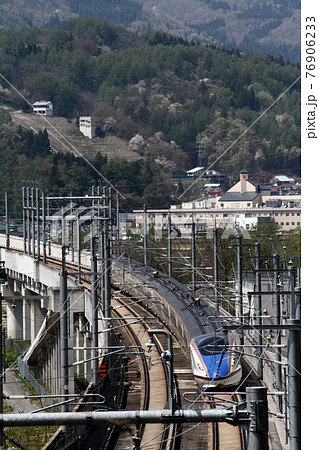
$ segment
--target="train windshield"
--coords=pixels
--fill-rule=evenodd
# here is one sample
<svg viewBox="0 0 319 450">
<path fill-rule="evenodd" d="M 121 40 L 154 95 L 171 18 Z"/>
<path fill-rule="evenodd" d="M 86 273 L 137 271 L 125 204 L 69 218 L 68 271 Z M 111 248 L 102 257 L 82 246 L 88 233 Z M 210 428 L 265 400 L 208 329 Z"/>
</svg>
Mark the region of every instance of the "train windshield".
<svg viewBox="0 0 319 450">
<path fill-rule="evenodd" d="M 196 343 L 201 354 L 205 356 L 206 355 L 219 354 L 225 351 L 227 343 L 227 337 L 225 340 L 224 336 L 208 336 L 204 337 L 204 336 L 197 339 L 195 339 Z"/>
</svg>

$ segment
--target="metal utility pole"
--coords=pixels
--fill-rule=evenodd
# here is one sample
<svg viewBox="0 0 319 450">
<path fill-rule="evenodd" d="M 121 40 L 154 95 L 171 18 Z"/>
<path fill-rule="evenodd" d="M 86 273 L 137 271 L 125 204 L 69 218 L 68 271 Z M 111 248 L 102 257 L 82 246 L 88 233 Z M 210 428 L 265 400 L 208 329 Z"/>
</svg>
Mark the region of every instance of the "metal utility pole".
<svg viewBox="0 0 319 450">
<path fill-rule="evenodd" d="M 26 233 L 26 203 L 25 199 L 26 195 L 26 190 L 24 186 L 22 188 L 22 196 L 23 222 L 23 250 L 25 254 L 26 252 L 26 242 L 27 238 Z"/>
<path fill-rule="evenodd" d="M 65 220 L 64 212 L 64 208 L 62 205 L 61 210 L 61 226 L 62 242 L 62 246 L 65 246 L 66 240 Z"/>
<path fill-rule="evenodd" d="M 202 153 L 205 148 L 204 144 L 201 142 L 196 142 L 197 151 L 198 155 L 198 167 L 201 167 L 202 165 Z"/>
<path fill-rule="evenodd" d="M 42 193 L 42 200 L 41 198 L 42 206 L 42 236 L 43 254 L 43 262 L 46 263 L 46 221 L 46 216 L 45 199 L 45 195 L 46 194 Z"/>
<path fill-rule="evenodd" d="M 192 284 L 192 288 L 195 293 L 196 291 L 196 252 L 195 233 L 195 222 L 192 222 L 191 237 L 191 266 Z"/>
<path fill-rule="evenodd" d="M 6 248 L 9 249 L 10 245 L 10 226 L 9 224 L 10 220 L 9 216 L 8 197 L 8 193 L 6 190 L 5 195 L 5 212 L 6 230 Z"/>
<path fill-rule="evenodd" d="M 92 346 L 93 350 L 92 354 L 93 362 L 93 381 L 95 385 L 98 381 L 98 313 L 97 288 L 97 258 L 95 252 L 95 239 L 93 235 L 93 231 L 91 228 L 91 289 L 92 311 Z"/>
<path fill-rule="evenodd" d="M 287 320 L 287 324 L 292 325 L 296 325 L 296 329 L 289 330 L 288 339 L 288 386 L 289 408 L 289 428 L 290 450 L 301 450 L 301 292 L 300 288 L 295 288 L 294 291 L 294 298 L 295 302 L 293 312 L 293 317 Z M 291 287 L 294 288 L 295 273 L 292 273 L 292 282 Z"/>
<path fill-rule="evenodd" d="M 51 241 L 52 225 L 51 221 L 49 221 L 49 225 L 48 240 L 48 254 L 51 255 Z M 49 219 L 50 215 L 50 201 L 48 197 L 47 202 L 47 206 L 46 204 L 47 212 L 47 216 Z"/>
<path fill-rule="evenodd" d="M 248 443 L 247 450 L 268 450 L 268 412 L 267 392 L 267 388 L 263 387 L 246 387 L 247 401 L 247 409 L 250 413 L 250 420 L 248 432 Z"/>
<path fill-rule="evenodd" d="M 299 329 L 295 329 L 289 330 L 288 339 L 288 386 L 289 408 L 289 428 L 290 450 L 301 450 L 301 342 L 300 321 L 300 317 L 293 319 L 287 319 L 287 325 L 295 325 L 299 326 Z"/>
<path fill-rule="evenodd" d="M 112 223 L 112 192 L 111 188 L 109 188 L 108 193 L 108 207 L 110 223 Z"/>
<path fill-rule="evenodd" d="M 31 187 L 27 186 L 26 191 L 26 223 L 27 243 L 27 249 L 26 253 L 29 254 L 31 253 L 31 239 L 30 220 L 30 188 Z"/>
<path fill-rule="evenodd" d="M 100 221 L 99 224 L 99 249 L 101 269 L 100 289 L 101 291 L 101 306 L 103 314 L 104 315 L 105 315 L 106 293 L 105 269 L 106 263 L 106 225 L 105 221 Z"/>
<path fill-rule="evenodd" d="M 101 306 L 104 318 L 105 318 L 105 346 L 107 353 L 111 343 L 111 333 L 110 329 L 111 319 L 111 264 L 110 231 L 109 224 L 110 226 L 110 217 L 99 217 L 100 222 L 99 227 L 100 231 L 99 235 L 99 239 L 101 263 Z M 105 195 L 102 205 L 104 212 L 108 213 L 110 212 L 109 205 L 107 207 L 105 200 L 107 199 Z M 109 369 L 110 363 L 111 362 L 107 360 L 106 364 Z"/>
<path fill-rule="evenodd" d="M 76 234 L 77 244 L 77 264 L 78 272 L 78 281 L 81 282 L 81 233 L 80 220 L 80 216 L 78 215 L 76 219 L 76 226 L 77 230 Z"/>
<path fill-rule="evenodd" d="M 295 294 L 296 274 L 296 269 L 291 263 L 288 267 L 289 291 L 290 290 L 291 291 L 290 302 L 287 306 L 288 312 L 288 317 L 293 318 L 297 317 L 296 316 L 296 298 Z"/>
<path fill-rule="evenodd" d="M 239 304 L 239 308 L 237 308 L 239 317 L 241 323 L 244 323 L 243 312 L 243 289 L 242 268 L 242 243 L 241 234 L 238 234 L 237 239 L 237 294 L 237 303 Z M 243 333 L 241 331 L 240 336 L 240 344 L 244 343 Z"/>
<path fill-rule="evenodd" d="M 36 255 L 35 248 L 35 211 L 34 192 L 34 187 L 31 187 L 31 217 L 32 231 L 31 235 L 32 239 L 32 255 L 35 259 L 35 253 Z"/>
<path fill-rule="evenodd" d="M 74 261 L 74 221 L 73 219 L 69 221 L 69 244 L 71 252 L 71 259 L 73 263 Z M 71 214 L 73 217 L 73 203 L 71 200 Z"/>
<path fill-rule="evenodd" d="M 218 317 L 219 315 L 219 304 L 218 285 L 218 281 L 219 277 L 218 270 L 218 232 L 217 228 L 214 228 L 213 235 L 213 257 L 214 277 L 214 293 L 215 301 L 216 313 Z"/>
<path fill-rule="evenodd" d="M 2 418 L 3 412 L 3 391 L 4 377 L 4 373 L 3 348 L 3 328 L 2 307 L 2 295 L 0 292 L 0 414 Z M 4 436 L 3 427 L 1 423 L 0 428 L 0 450 L 4 450 Z"/>
<path fill-rule="evenodd" d="M 40 242 L 41 242 L 40 237 L 40 211 L 39 194 L 39 190 L 40 189 L 36 188 L 35 197 L 36 195 L 36 219 L 37 237 L 37 258 L 39 262 L 40 260 L 41 255 Z"/>
<path fill-rule="evenodd" d="M 68 307 L 67 284 L 66 257 L 66 249 L 64 245 L 62 247 L 62 270 L 60 274 L 60 342 L 61 364 L 61 393 L 63 397 L 63 402 L 67 402 L 69 391 L 68 350 Z M 63 403 L 61 408 L 62 412 L 68 412 L 68 407 L 66 403 Z"/>
<path fill-rule="evenodd" d="M 143 224 L 143 246 L 144 262 L 145 267 L 147 264 L 147 212 L 146 205 L 144 205 Z"/>
<path fill-rule="evenodd" d="M 301 291 L 300 287 L 296 287 L 295 290 L 295 299 L 296 303 L 295 308 L 295 318 L 300 319 L 301 317 Z"/>
<path fill-rule="evenodd" d="M 105 345 L 108 353 L 111 343 L 111 332 L 110 328 L 111 322 L 111 256 L 110 245 L 109 224 L 108 220 L 106 224 L 105 247 L 105 271 L 104 275 L 105 283 L 105 307 L 104 316 L 106 320 L 106 324 Z M 106 363 L 108 369 L 111 365 L 111 361 L 109 357 Z"/>
<path fill-rule="evenodd" d="M 169 210 L 168 213 L 168 228 L 167 226 L 168 232 L 168 242 L 167 240 L 168 248 L 168 276 L 171 277 L 172 275 L 172 254 L 171 235 L 171 230 L 172 232 L 171 223 L 171 215 Z"/>
<path fill-rule="evenodd" d="M 275 284 L 274 289 L 276 292 L 275 296 L 274 315 L 275 319 L 275 323 L 278 327 L 281 323 L 281 315 L 280 292 L 280 283 L 279 260 L 279 255 L 275 253 L 274 258 L 274 282 Z M 276 389 L 280 391 L 282 390 L 282 383 L 281 358 L 281 331 L 279 328 L 275 333 L 275 360 L 280 363 L 275 365 L 275 371 Z M 282 403 L 282 396 L 276 396 L 277 412 L 282 413 L 283 404 Z"/>
<path fill-rule="evenodd" d="M 120 218 L 119 199 L 119 194 L 120 193 L 116 192 L 116 235 L 117 255 L 116 255 L 117 257 L 120 256 L 121 252 L 120 245 Z"/>
<path fill-rule="evenodd" d="M 256 258 L 255 267 L 256 270 L 255 275 L 255 280 L 256 290 L 260 294 L 257 294 L 256 305 L 256 325 L 262 325 L 262 297 L 260 293 L 261 292 L 261 275 L 260 268 L 261 270 L 260 263 L 260 243 L 257 242 L 255 245 L 255 254 Z M 263 364 L 261 356 L 262 352 L 262 345 L 263 341 L 262 336 L 262 332 L 257 330 L 257 345 L 258 343 L 257 352 L 258 360 L 257 373 L 258 379 L 262 380 L 263 376 Z"/>
</svg>

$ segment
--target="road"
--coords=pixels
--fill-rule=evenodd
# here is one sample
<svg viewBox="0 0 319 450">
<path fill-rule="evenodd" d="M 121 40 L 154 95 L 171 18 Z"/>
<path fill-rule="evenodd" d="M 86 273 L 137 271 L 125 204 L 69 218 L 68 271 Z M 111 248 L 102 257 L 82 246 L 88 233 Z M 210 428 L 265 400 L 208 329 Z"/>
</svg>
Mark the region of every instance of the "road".
<svg viewBox="0 0 319 450">
<path fill-rule="evenodd" d="M 17 376 L 13 370 L 10 369 L 5 372 L 5 381 L 3 389 L 4 397 L 17 396 L 25 396 L 29 394 L 23 386 L 21 379 Z M 6 399 L 5 397 L 5 402 L 12 407 L 14 413 L 25 413 L 33 411 L 39 408 L 34 401 L 34 403 L 27 399 L 20 398 Z"/>
</svg>

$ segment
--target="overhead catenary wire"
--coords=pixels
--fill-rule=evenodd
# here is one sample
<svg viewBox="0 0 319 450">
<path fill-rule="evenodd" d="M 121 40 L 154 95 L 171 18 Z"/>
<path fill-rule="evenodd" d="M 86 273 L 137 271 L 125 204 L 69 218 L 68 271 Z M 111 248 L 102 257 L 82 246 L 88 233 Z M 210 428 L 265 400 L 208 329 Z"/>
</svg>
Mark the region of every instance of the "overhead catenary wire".
<svg viewBox="0 0 319 450">
<path fill-rule="evenodd" d="M 278 287 L 276 291 L 274 294 L 270 294 L 270 298 L 271 297 L 267 302 L 265 306 L 267 306 L 268 303 L 272 301 L 275 296 L 280 292 L 279 288 Z M 200 271 L 198 267 L 196 267 L 193 269 L 205 279 L 205 274 L 201 272 Z M 253 330 L 258 334 L 261 334 L 259 330 L 253 325 L 251 325 Z M 238 323 L 238 331 L 240 331 L 241 326 L 245 325 L 244 324 Z M 213 284 L 208 280 L 207 279 L 208 285 L 209 285 Z M 221 292 L 219 294 L 223 296 Z M 242 302 L 244 295 L 241 300 Z M 268 326 L 271 328 L 271 325 Z M 264 293 L 267 294 L 267 292 Z"/>
<path fill-rule="evenodd" d="M 260 331 L 258 330 L 252 325 L 252 329 L 259 334 L 260 334 Z M 238 331 L 240 331 L 240 330 L 243 325 L 244 324 L 238 324 Z M 199 269 L 197 268 L 193 269 L 199 273 Z M 272 294 L 272 298 L 274 295 L 276 294 Z M 189 265 L 188 263 L 187 261 L 187 265 Z M 203 276 L 202 272 L 201 275 Z M 257 358 L 260 359 L 260 358 L 261 357 Z M 269 301 L 271 301 L 270 299 Z M 242 302 L 242 299 L 241 300 Z M 274 347 L 275 349 L 275 346 Z"/>
<path fill-rule="evenodd" d="M 301 75 L 291 83 L 263 112 L 235 139 L 222 153 L 222 154 L 217 157 L 199 177 L 178 197 L 182 198 L 198 181 L 204 177 L 205 173 L 209 170 L 228 152 L 246 133 L 265 115 L 283 96 L 301 79 Z"/>
<path fill-rule="evenodd" d="M 48 129 L 47 131 L 53 135 L 58 141 L 62 146 L 68 150 L 71 148 L 80 157 L 96 172 L 98 176 L 106 182 L 116 193 L 120 195 L 122 199 L 125 199 L 124 195 L 119 192 L 111 182 L 107 180 L 104 176 L 75 146 L 66 139 L 63 135 L 44 115 L 38 114 L 46 123 L 46 124 L 50 126 L 59 137 L 55 136 Z M 0 77 L 20 96 L 30 107 L 34 107 L 29 101 L 0 71 Z"/>
<path fill-rule="evenodd" d="M 196 270 L 200 273 L 199 271 L 200 270 L 196 268 Z M 71 304 L 70 307 L 72 306 Z M 98 280 L 97 279 L 97 281 L 98 281 Z M 208 282 L 209 284 L 209 281 Z M 270 300 L 269 299 L 269 301 L 270 301 Z M 240 325 L 239 326 L 240 328 Z"/>
<path fill-rule="evenodd" d="M 263 353 L 264 353 L 264 352 L 263 351 Z"/>
<path fill-rule="evenodd" d="M 239 138 L 245 134 L 245 132 L 247 132 L 249 128 L 255 124 L 257 120 L 260 120 L 258 119 L 262 116 L 259 116 L 259 118 L 243 133 L 242 134 L 231 146 L 226 149 L 224 153 L 213 163 L 210 167 L 219 159 L 226 153 L 227 150 L 228 151 L 231 147 L 233 145 L 237 142 Z M 297 79 L 291 86 L 296 82 L 299 80 Z M 276 101 L 280 98 L 283 94 L 282 94 Z M 106 179 L 105 181 L 109 184 L 109 183 Z M 272 106 L 273 106 L 272 104 L 268 109 Z M 264 114 L 267 110 L 263 113 Z M 276 102 L 272 103 L 274 104 Z M 288 89 L 285 91 L 286 92 Z M 101 175 L 100 173 L 99 175 Z"/>
<path fill-rule="evenodd" d="M 83 292 L 71 303 L 69 303 L 67 311 L 69 312 L 72 308 L 86 293 L 90 293 L 92 288 L 92 283 L 89 288 L 83 287 Z M 58 318 L 50 324 L 49 328 L 46 329 L 46 333 L 43 334 L 40 338 L 39 343 L 41 343 L 47 337 L 47 333 L 49 330 L 54 328 L 58 323 L 60 319 Z M 72 293 L 75 288 L 75 285 L 70 291 L 68 288 L 68 292 L 67 299 L 66 298 L 65 300 L 66 304 L 70 300 Z M 103 276 L 102 272 L 97 278 L 95 282 L 97 284 Z M 22 358 L 27 354 L 28 350 L 25 350 L 22 354 L 21 356 Z M 112 264 L 116 263 L 117 259 L 121 259 L 121 255 L 120 255 Z M 17 363 L 14 364 L 10 367 L 14 367 L 17 368 Z M 111 270 L 111 268 L 107 269 L 104 270 Z M 10 313 L 13 314 L 13 312 Z"/>
</svg>

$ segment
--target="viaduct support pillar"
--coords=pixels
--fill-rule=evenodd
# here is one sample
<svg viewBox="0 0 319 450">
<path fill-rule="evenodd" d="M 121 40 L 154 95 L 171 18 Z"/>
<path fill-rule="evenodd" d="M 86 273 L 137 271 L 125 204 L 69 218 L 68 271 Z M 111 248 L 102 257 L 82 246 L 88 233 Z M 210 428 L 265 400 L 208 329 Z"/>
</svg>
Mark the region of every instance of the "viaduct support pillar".
<svg viewBox="0 0 319 450">
<path fill-rule="evenodd" d="M 9 339 L 13 339 L 22 340 L 23 338 L 23 300 L 14 300 L 10 301 L 6 300 L 7 314 L 7 335 Z M 16 295 L 10 287 L 10 286 L 2 285 L 2 292 L 3 296 L 12 296 Z"/>
</svg>

